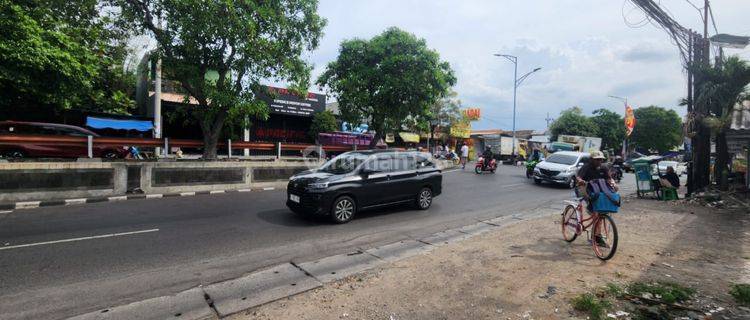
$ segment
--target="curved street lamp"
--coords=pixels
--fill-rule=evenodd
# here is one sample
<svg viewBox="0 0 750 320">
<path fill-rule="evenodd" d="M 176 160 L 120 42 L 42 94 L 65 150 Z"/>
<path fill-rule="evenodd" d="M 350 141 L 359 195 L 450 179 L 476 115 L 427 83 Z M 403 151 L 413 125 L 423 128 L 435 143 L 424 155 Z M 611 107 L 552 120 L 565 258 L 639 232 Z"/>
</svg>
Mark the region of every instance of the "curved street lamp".
<svg viewBox="0 0 750 320">
<path fill-rule="evenodd" d="M 513 133 L 512 152 L 512 156 L 515 162 L 516 144 L 516 113 L 517 89 L 527 77 L 543 68 L 538 67 L 527 73 L 523 75 L 519 78 L 517 74 L 517 63 L 518 59 L 516 56 L 504 54 L 494 54 L 494 56 L 503 57 L 507 59 L 514 64 L 514 82 L 513 105 L 513 120 L 512 129 Z"/>
</svg>

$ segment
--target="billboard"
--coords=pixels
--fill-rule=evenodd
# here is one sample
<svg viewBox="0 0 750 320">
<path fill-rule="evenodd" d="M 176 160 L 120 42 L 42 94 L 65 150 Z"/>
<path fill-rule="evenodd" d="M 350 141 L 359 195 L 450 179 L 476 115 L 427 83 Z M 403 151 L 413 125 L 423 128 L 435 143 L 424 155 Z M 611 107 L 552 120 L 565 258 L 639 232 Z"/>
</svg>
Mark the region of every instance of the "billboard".
<svg viewBox="0 0 750 320">
<path fill-rule="evenodd" d="M 280 88 L 268 86 L 262 86 L 260 91 L 257 95 L 259 99 L 268 103 L 270 114 L 280 114 L 310 117 L 317 112 L 325 111 L 325 94 L 307 93 L 307 97 L 301 97 L 295 94 L 291 91 L 285 88 Z"/>
</svg>

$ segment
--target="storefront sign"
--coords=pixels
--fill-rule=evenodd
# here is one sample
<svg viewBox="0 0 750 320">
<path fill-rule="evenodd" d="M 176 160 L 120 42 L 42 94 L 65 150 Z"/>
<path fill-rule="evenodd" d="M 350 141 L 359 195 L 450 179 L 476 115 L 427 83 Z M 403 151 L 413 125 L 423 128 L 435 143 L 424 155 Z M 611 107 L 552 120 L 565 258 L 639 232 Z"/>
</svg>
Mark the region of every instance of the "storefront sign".
<svg viewBox="0 0 750 320">
<path fill-rule="evenodd" d="M 392 133 L 387 133 L 385 137 L 385 142 L 388 143 L 394 143 L 395 141 L 395 135 Z"/>
<path fill-rule="evenodd" d="M 310 117 L 315 113 L 325 110 L 325 94 L 308 93 L 306 97 L 301 97 L 296 95 L 286 88 L 279 88 L 267 86 L 263 86 L 258 95 L 259 99 L 268 103 L 269 109 L 271 113 Z"/>
<path fill-rule="evenodd" d="M 407 132 L 400 132 L 399 135 L 404 142 L 411 143 L 419 143 L 420 139 L 420 137 L 418 134 Z"/>
<path fill-rule="evenodd" d="M 452 137 L 461 138 L 470 138 L 471 131 L 471 127 L 470 122 L 466 122 L 464 123 L 456 123 L 451 126 L 450 130 L 450 134 Z"/>
<path fill-rule="evenodd" d="M 481 113 L 481 109 L 479 108 L 469 108 L 462 110 L 463 113 L 465 118 L 470 121 L 476 121 L 480 119 Z"/>
</svg>

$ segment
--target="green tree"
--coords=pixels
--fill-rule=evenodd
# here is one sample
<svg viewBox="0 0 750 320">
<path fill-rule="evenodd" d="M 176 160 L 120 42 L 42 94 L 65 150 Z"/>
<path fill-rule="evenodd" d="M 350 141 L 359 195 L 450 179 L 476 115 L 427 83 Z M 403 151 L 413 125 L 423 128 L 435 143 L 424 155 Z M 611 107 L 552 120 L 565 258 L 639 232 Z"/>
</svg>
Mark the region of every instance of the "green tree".
<svg viewBox="0 0 750 320">
<path fill-rule="evenodd" d="M 336 118 L 334 114 L 330 110 L 326 110 L 321 112 L 314 114 L 309 132 L 308 133 L 312 139 L 317 140 L 319 133 L 331 132 L 336 131 L 338 127 Z"/>
<path fill-rule="evenodd" d="M 655 106 L 641 107 L 634 110 L 634 115 L 636 119 L 636 125 L 630 138 L 635 146 L 649 150 L 660 152 L 668 151 L 679 145 L 682 141 L 682 122 L 680 117 L 674 110 L 670 110 Z"/>
<path fill-rule="evenodd" d="M 428 48 L 425 41 L 407 32 L 393 27 L 369 40 L 358 39 L 346 40 L 341 43 L 338 59 L 328 64 L 326 71 L 320 76 L 317 82 L 320 86 L 327 86 L 337 99 L 344 120 L 351 123 L 365 122 L 376 132 L 370 147 L 375 146 L 385 132 L 399 130 L 407 119 L 427 118 L 431 107 L 456 81 L 454 74 L 447 62 L 441 61 L 438 53 Z"/>
<path fill-rule="evenodd" d="M 616 151 L 622 149 L 622 143 L 625 137 L 626 130 L 624 122 L 624 118 L 615 112 L 605 109 L 599 109 L 594 111 L 591 120 L 594 124 L 596 128 L 596 132 L 595 136 L 602 138 L 602 149 L 613 149 Z"/>
<path fill-rule="evenodd" d="M 0 79 L 0 107 L 7 116 L 35 109 L 47 112 L 74 108 L 78 109 L 120 113 L 127 113 L 134 104 L 132 98 L 135 85 L 133 75 L 123 71 L 123 62 L 127 53 L 125 42 L 128 35 L 107 12 L 111 11 L 105 4 L 97 0 L 64 1 L 58 0 L 0 0 Z"/>
<path fill-rule="evenodd" d="M 317 14 L 318 0 L 279 0 L 273 1 L 251 0 L 236 1 L 202 0 L 112 0 L 122 8 L 123 18 L 127 21 L 135 21 L 138 30 L 151 34 L 158 43 L 157 57 L 162 58 L 167 78 L 178 81 L 185 92 L 196 99 L 199 105 L 190 112 L 197 121 L 203 133 L 205 159 L 215 159 L 218 140 L 228 119 L 237 124 L 248 118 L 264 119 L 268 118 L 268 107 L 256 97 L 262 80 L 271 79 L 290 82 L 295 92 L 302 94 L 308 87 L 311 67 L 300 58 L 302 53 L 316 48 L 326 21 Z"/>
<path fill-rule="evenodd" d="M 561 112 L 560 116 L 550 125 L 551 141 L 556 141 L 559 135 L 593 136 L 597 134 L 597 128 L 594 122 L 590 118 L 583 114 L 582 110 L 578 107 L 572 107 Z"/>
<path fill-rule="evenodd" d="M 695 70 L 696 76 L 702 80 L 696 91 L 695 100 L 697 105 L 705 106 L 709 111 L 707 116 L 702 119 L 702 125 L 709 127 L 716 138 L 716 161 L 714 178 L 717 184 L 725 188 L 727 184 L 727 177 L 729 162 L 729 156 L 726 138 L 726 132 L 730 127 L 734 107 L 747 95 L 747 87 L 750 83 L 750 64 L 734 55 L 715 67 L 698 65 Z"/>
<path fill-rule="evenodd" d="M 444 137 L 449 133 L 449 129 L 451 125 L 457 122 L 462 118 L 461 110 L 461 102 L 457 97 L 457 93 L 451 89 L 445 96 L 430 106 L 428 124 L 429 122 L 430 138 L 434 140 L 434 134 L 439 128 Z"/>
</svg>

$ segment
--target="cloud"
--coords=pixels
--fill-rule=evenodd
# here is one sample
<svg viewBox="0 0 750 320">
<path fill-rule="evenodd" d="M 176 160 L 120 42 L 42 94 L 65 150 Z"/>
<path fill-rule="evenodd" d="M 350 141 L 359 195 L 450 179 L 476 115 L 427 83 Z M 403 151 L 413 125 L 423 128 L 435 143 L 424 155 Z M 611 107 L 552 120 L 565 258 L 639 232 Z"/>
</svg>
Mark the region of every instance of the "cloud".
<svg viewBox="0 0 750 320">
<path fill-rule="evenodd" d="M 501 53 L 517 55 L 519 76 L 536 67 L 542 67 L 541 71 L 529 77 L 518 90 L 517 128 L 544 129 L 547 113 L 554 117 L 561 111 L 572 106 L 579 106 L 587 113 L 603 107 L 622 113 L 622 102 L 606 97 L 610 95 L 626 96 L 635 107 L 653 104 L 675 109 L 684 114 L 684 109 L 676 105 L 685 94 L 685 78 L 676 48 L 663 30 L 649 25 L 636 29 L 628 27 L 622 20 L 622 2 L 594 0 L 563 1 L 545 0 L 530 2 L 522 0 L 430 1 L 408 0 L 347 1 L 321 0 L 320 11 L 329 21 L 319 49 L 310 54 L 309 60 L 315 64 L 314 76 L 321 74 L 327 62 L 335 59 L 340 41 L 357 37 L 369 38 L 392 26 L 397 26 L 425 39 L 456 71 L 458 82 L 455 88 L 464 105 L 482 108 L 483 119 L 474 124 L 475 128 L 510 128 L 512 124 L 513 78 L 513 64 L 492 54 Z M 722 30 L 747 30 L 743 13 L 750 12 L 750 1 L 735 0 L 714 4 L 714 13 Z M 685 3 L 676 4 L 670 3 L 668 9 L 687 28 L 700 28 L 700 21 L 695 20 L 695 10 Z M 740 53 L 750 57 L 749 50 Z"/>
</svg>

